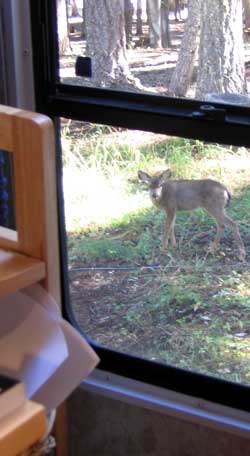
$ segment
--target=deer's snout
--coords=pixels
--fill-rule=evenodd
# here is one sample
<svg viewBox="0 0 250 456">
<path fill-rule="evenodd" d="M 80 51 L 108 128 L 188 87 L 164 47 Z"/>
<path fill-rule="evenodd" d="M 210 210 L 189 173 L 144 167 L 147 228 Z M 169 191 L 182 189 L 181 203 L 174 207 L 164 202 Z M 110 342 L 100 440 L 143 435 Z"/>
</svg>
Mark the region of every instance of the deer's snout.
<svg viewBox="0 0 250 456">
<path fill-rule="evenodd" d="M 150 195 L 153 200 L 157 200 L 161 197 L 162 193 L 162 187 L 157 187 L 155 188 L 151 188 L 150 191 Z"/>
</svg>

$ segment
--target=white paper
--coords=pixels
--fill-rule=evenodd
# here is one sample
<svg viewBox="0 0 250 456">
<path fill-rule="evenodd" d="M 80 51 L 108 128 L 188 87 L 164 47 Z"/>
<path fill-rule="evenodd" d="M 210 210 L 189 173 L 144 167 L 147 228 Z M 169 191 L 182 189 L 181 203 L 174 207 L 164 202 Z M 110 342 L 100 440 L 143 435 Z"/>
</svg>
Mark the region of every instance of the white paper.
<svg viewBox="0 0 250 456">
<path fill-rule="evenodd" d="M 58 305 L 51 295 L 50 295 L 40 286 L 36 284 L 28 287 L 22 290 L 21 289 L 22 293 L 28 296 L 36 302 L 40 304 L 44 309 L 48 311 L 53 319 L 61 319 L 61 315 L 59 306 Z"/>
<path fill-rule="evenodd" d="M 0 299 L 0 373 L 7 374 L 23 381 L 25 385 L 27 397 L 40 402 L 45 405 L 48 411 L 58 406 L 91 371 L 95 367 L 99 360 L 96 354 L 79 333 L 67 322 L 61 318 L 59 309 L 54 299 L 39 285 L 34 285 L 21 291 Z"/>
<path fill-rule="evenodd" d="M 75 329 L 65 321 L 62 322 L 63 329 L 68 346 L 69 356 L 51 377 L 34 396 L 34 400 L 43 404 L 49 410 L 55 408 L 85 379 L 98 363 L 99 359 L 90 346 Z"/>
<path fill-rule="evenodd" d="M 5 373 L 21 380 L 25 383 L 27 397 L 30 398 L 50 377 L 67 357 L 68 353 L 67 346 L 63 332 L 55 319 L 51 318 L 49 312 L 38 303 L 20 291 L 0 299 L 0 372 Z"/>
</svg>

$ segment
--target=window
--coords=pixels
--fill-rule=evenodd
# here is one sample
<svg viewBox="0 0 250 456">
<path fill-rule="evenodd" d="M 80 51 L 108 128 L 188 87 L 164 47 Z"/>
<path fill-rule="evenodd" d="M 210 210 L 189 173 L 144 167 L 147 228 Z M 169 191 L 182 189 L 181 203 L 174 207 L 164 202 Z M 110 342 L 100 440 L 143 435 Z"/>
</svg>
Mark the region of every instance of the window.
<svg viewBox="0 0 250 456">
<path fill-rule="evenodd" d="M 100 356 L 102 369 L 234 407 L 249 410 L 244 394 L 250 388 L 249 343 L 250 331 L 248 315 L 250 303 L 249 284 L 249 182 L 248 171 L 250 155 L 247 61 L 248 44 L 242 14 L 233 0 L 228 0 L 229 12 L 226 18 L 216 8 L 214 23 L 203 4 L 200 13 L 198 0 L 182 2 L 181 19 L 176 20 L 173 12 L 162 9 L 159 16 L 166 28 L 160 29 L 160 43 L 152 34 L 152 12 L 147 11 L 143 2 L 140 33 L 134 2 L 124 2 L 130 7 L 125 12 L 119 9 L 122 2 L 104 2 L 110 6 L 105 9 L 103 2 L 85 1 L 85 10 L 80 9 L 82 2 L 61 2 L 31 2 L 37 110 L 53 117 L 57 127 L 58 145 L 59 198 L 65 202 L 61 205 L 62 255 L 66 315 L 90 340 Z M 178 209 L 175 224 L 177 248 L 170 248 L 162 255 L 165 213 L 150 202 L 151 175 L 171 169 L 172 177 L 164 174 L 159 182 L 172 185 L 172 203 Z M 209 38 L 219 19 L 235 31 L 234 45 L 241 50 L 237 55 L 242 61 L 233 62 L 236 53 L 226 39 L 232 35 L 224 29 L 225 42 L 214 55 Z M 185 92 L 173 88 L 175 74 L 180 81 L 177 59 L 185 58 L 187 44 L 194 44 L 192 68 Z M 118 47 L 115 61 L 111 62 L 109 48 L 113 36 Z M 194 194 L 189 182 L 179 180 L 212 179 L 221 183 L 197 182 Z M 217 252 L 209 252 L 209 244 L 223 235 Z M 238 87 L 225 85 L 239 75 Z M 225 218 L 224 209 L 232 198 L 226 211 L 232 222 Z M 229 72 L 227 56 L 231 63 L 232 76 Z M 188 43 L 187 33 L 195 33 Z M 198 37 L 197 20 L 202 32 Z M 214 218 L 221 229 L 217 233 Z M 172 42 L 163 42 L 169 35 Z M 221 67 L 214 61 L 221 58 Z M 172 209 L 166 204 L 168 216 Z M 221 51 L 226 62 L 217 54 Z M 211 83 L 220 81 L 220 87 Z M 214 39 L 221 40 L 215 32 Z M 116 14 L 120 21 L 113 21 Z"/>
</svg>

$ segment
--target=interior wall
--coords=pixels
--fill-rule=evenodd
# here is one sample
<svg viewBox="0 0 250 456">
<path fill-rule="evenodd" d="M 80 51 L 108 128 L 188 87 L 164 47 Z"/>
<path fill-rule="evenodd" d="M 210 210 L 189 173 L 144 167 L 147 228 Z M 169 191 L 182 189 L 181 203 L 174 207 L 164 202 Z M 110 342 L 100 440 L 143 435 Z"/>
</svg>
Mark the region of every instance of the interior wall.
<svg viewBox="0 0 250 456">
<path fill-rule="evenodd" d="M 31 28 L 29 19 L 30 15 L 29 10 L 29 0 L 15 1 L 17 0 L 0 0 L 0 103 L 12 106 L 19 107 L 23 109 L 34 110 L 35 103 L 34 98 L 33 69 L 31 38 Z"/>
<path fill-rule="evenodd" d="M 196 456 L 250 456 L 250 440 L 234 435 L 174 418 L 112 399 L 90 393 L 78 388 L 70 397 L 68 401 L 69 435 L 70 456 Z"/>
</svg>

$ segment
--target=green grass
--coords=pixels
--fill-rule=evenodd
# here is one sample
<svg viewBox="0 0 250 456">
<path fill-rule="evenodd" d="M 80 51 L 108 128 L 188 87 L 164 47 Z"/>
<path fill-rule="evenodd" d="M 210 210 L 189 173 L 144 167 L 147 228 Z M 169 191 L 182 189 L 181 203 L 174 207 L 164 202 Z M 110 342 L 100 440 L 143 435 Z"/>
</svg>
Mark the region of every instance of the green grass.
<svg viewBox="0 0 250 456">
<path fill-rule="evenodd" d="M 249 176 L 250 152 L 243 148 L 236 149 L 196 141 L 91 125 L 82 126 L 84 134 L 75 134 L 74 124 L 67 124 L 62 137 L 65 181 L 64 185 L 69 262 L 71 268 L 94 266 L 114 267 L 125 266 L 133 268 L 127 273 L 94 273 L 86 276 L 87 289 L 81 286 L 82 275 L 77 281 L 72 280 L 72 305 L 84 331 L 99 343 L 117 350 L 126 351 L 151 359 L 245 383 L 250 383 L 249 353 L 250 331 L 250 281 L 247 267 L 238 263 L 236 246 L 230 231 L 225 230 L 220 248 L 215 255 L 208 254 L 208 246 L 215 234 L 215 222 L 202 210 L 177 214 L 176 225 L 177 249 L 170 249 L 162 256 L 161 249 L 165 215 L 153 207 L 144 185 L 138 182 L 137 173 L 140 168 L 152 174 L 171 167 L 174 178 L 201 178 L 210 177 L 218 180 L 227 186 L 232 196 L 228 214 L 238 222 L 240 232 L 245 243 L 249 262 L 250 216 L 250 185 Z M 90 299 L 94 306 L 88 325 L 74 301 L 75 293 L 87 294 L 91 290 Z M 142 266 L 152 267 L 151 272 L 144 273 L 141 269 L 132 269 Z"/>
</svg>

